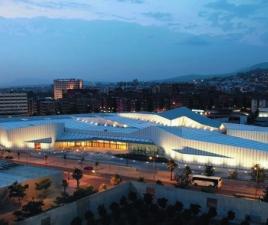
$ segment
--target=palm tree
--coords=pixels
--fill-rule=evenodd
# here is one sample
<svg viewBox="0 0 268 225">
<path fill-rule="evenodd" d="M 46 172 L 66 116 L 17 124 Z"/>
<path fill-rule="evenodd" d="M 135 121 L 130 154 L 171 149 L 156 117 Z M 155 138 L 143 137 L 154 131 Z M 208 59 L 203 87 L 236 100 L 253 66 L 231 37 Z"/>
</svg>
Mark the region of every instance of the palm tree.
<svg viewBox="0 0 268 225">
<path fill-rule="evenodd" d="M 18 161 L 20 158 L 20 152 L 18 150 L 17 155 Z"/>
<path fill-rule="evenodd" d="M 204 175 L 205 174 L 207 176 L 213 176 L 215 174 L 215 170 L 213 166 L 211 165 L 205 165 Z"/>
<path fill-rule="evenodd" d="M 80 181 L 80 180 L 83 176 L 83 174 L 82 170 L 81 170 L 77 168 L 75 168 L 72 174 L 73 179 L 75 179 L 77 183 L 77 189 L 79 189 Z"/>
<path fill-rule="evenodd" d="M 173 159 L 171 159 L 167 162 L 167 166 L 170 172 L 170 180 L 174 179 L 173 178 L 172 173 L 173 175 L 173 172 L 178 165 L 177 164 Z"/>
<path fill-rule="evenodd" d="M 187 165 L 187 167 L 186 165 L 183 171 L 183 174 L 187 177 L 188 177 L 192 174 L 192 170 L 191 170 L 190 166 Z"/>
<path fill-rule="evenodd" d="M 45 154 L 44 159 L 46 164 L 47 164 L 48 156 L 49 155 Z"/>
<path fill-rule="evenodd" d="M 63 194 L 66 195 L 66 190 L 68 186 L 68 181 L 65 179 L 62 180 Z"/>
<path fill-rule="evenodd" d="M 95 165 L 95 170 L 96 172 L 99 165 L 99 162 L 97 160 L 94 165 Z"/>
<path fill-rule="evenodd" d="M 263 201 L 268 202 L 268 186 L 267 186 L 264 191 L 263 200 Z"/>
<path fill-rule="evenodd" d="M 8 187 L 9 194 L 9 198 L 16 198 L 18 199 L 18 203 L 21 204 L 21 200 L 26 196 L 26 191 L 29 187 L 29 185 L 27 184 L 23 185 L 18 183 L 19 182 L 14 182 L 13 184 Z"/>
<path fill-rule="evenodd" d="M 252 179 L 256 181 L 256 183 L 263 182 L 265 178 L 265 172 L 264 168 L 263 168 L 258 164 L 254 165 L 251 169 L 251 173 Z"/>
</svg>

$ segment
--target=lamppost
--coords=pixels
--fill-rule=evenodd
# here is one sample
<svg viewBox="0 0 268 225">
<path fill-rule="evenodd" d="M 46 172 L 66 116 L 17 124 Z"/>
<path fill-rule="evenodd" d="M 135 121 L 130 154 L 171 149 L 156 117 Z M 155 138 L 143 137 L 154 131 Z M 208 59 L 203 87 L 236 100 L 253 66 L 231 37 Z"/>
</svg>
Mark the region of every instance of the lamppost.
<svg viewBox="0 0 268 225">
<path fill-rule="evenodd" d="M 256 172 L 256 186 L 255 197 L 257 198 L 258 185 L 259 181 L 259 171 L 260 173 L 258 166 L 257 168 L 257 164 L 254 168 L 254 169 Z"/>
<path fill-rule="evenodd" d="M 158 159 L 159 155 L 155 155 L 157 156 L 149 156 L 149 160 L 153 162 L 154 174 L 154 181 L 156 178 L 156 165 L 155 161 L 157 157 Z"/>
</svg>

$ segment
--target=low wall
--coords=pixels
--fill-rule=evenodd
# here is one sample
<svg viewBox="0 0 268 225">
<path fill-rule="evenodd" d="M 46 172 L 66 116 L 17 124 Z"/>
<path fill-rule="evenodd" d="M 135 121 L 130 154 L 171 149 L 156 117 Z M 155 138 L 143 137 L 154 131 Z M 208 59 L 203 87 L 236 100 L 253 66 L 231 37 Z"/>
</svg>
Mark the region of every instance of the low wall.
<svg viewBox="0 0 268 225">
<path fill-rule="evenodd" d="M 78 216 L 84 219 L 84 215 L 87 210 L 91 210 L 93 213 L 97 213 L 97 209 L 99 205 L 103 204 L 108 208 L 113 201 L 118 202 L 122 196 L 126 196 L 130 190 L 135 191 L 142 197 L 145 192 L 154 193 L 156 199 L 162 197 L 167 198 L 169 203 L 174 203 L 177 201 L 181 201 L 186 209 L 192 204 L 198 204 L 202 207 L 200 211 L 207 212 L 209 207 L 215 207 L 220 218 L 226 216 L 228 211 L 231 210 L 235 212 L 237 221 L 244 220 L 245 216 L 249 215 L 254 223 L 265 223 L 268 217 L 268 203 L 258 201 L 243 199 L 221 195 L 194 191 L 159 185 L 142 183 L 143 182 L 130 182 L 121 184 L 113 188 L 103 192 L 97 193 L 74 202 L 51 210 L 17 223 L 17 225 L 55 225 L 53 224 L 62 225 L 68 225 L 74 217 Z"/>
<path fill-rule="evenodd" d="M 212 206 L 216 208 L 219 216 L 226 216 L 228 211 L 231 210 L 235 212 L 236 216 L 236 220 L 240 221 L 245 219 L 245 216 L 251 216 L 252 222 L 261 223 L 265 223 L 268 218 L 268 203 L 260 201 L 237 198 L 229 196 L 222 195 L 182 189 L 166 186 L 152 184 L 152 185 L 144 183 L 138 182 L 132 182 L 132 184 L 138 193 L 143 194 L 141 193 L 151 192 L 155 194 L 155 198 L 159 198 L 163 197 L 167 199 L 169 203 L 175 203 L 177 200 L 183 203 L 185 208 L 189 207 L 191 203 L 192 204 L 199 204 L 202 208 L 202 212 L 207 212 L 208 208 Z"/>
<path fill-rule="evenodd" d="M 97 209 L 99 205 L 104 204 L 107 208 L 113 201 L 118 202 L 122 196 L 127 196 L 130 189 L 134 190 L 131 183 L 124 183 L 113 188 L 103 192 L 97 193 L 79 200 L 75 202 L 67 204 L 57 208 L 52 209 L 41 214 L 27 219 L 16 223 L 16 225 L 68 225 L 71 223 L 72 219 L 79 215 L 80 218 L 84 218 L 84 215 L 87 210 L 91 210 L 93 213 L 97 213 Z"/>
</svg>

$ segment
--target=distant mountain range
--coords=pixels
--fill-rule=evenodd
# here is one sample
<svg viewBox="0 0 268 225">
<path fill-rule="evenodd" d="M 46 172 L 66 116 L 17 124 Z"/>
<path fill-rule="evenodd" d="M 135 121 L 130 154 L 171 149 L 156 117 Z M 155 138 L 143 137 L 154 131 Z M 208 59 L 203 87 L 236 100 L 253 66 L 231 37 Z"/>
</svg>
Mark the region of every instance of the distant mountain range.
<svg viewBox="0 0 268 225">
<path fill-rule="evenodd" d="M 208 79 L 216 77 L 218 78 L 221 77 L 226 77 L 230 76 L 235 75 L 242 72 L 247 72 L 252 71 L 258 69 L 268 69 L 268 62 L 264 62 L 262 63 L 256 64 L 252 66 L 244 68 L 232 73 L 220 74 L 193 74 L 178 76 L 160 80 L 156 80 L 155 82 L 166 83 L 173 83 L 188 82 L 192 82 L 196 80 L 201 80 Z"/>
<path fill-rule="evenodd" d="M 264 62 L 262 63 L 256 64 L 252 66 L 248 67 L 242 69 L 232 73 L 220 74 L 195 74 L 183 75 L 169 78 L 165 79 L 151 81 L 151 82 L 164 83 L 177 83 L 188 82 L 190 83 L 197 80 L 202 80 L 214 78 L 226 77 L 230 76 L 235 75 L 242 72 L 246 72 L 258 69 L 268 69 L 268 62 Z M 3 83 L 0 84 L 0 88 L 15 87 L 30 87 L 48 85 L 52 85 L 53 81 L 53 79 L 43 78 L 25 78 L 21 79 L 21 78 L 9 82 Z M 92 84 L 92 82 L 85 81 L 86 86 L 87 85 Z M 96 83 L 104 84 L 107 82 L 93 82 Z"/>
</svg>

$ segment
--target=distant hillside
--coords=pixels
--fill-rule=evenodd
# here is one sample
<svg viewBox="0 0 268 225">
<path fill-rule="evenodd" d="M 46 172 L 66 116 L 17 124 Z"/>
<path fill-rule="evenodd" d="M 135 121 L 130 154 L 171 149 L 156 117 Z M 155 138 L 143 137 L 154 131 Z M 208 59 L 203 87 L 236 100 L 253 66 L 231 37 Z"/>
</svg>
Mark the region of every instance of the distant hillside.
<svg viewBox="0 0 268 225">
<path fill-rule="evenodd" d="M 262 63 L 256 64 L 247 68 L 243 69 L 240 71 L 238 72 L 243 72 L 252 71 L 258 69 L 268 69 L 268 62 L 264 62 Z"/>
<path fill-rule="evenodd" d="M 191 82 L 198 80 L 202 80 L 214 78 L 220 78 L 229 77 L 235 75 L 240 72 L 245 72 L 252 71 L 258 69 L 268 69 L 268 62 L 264 62 L 262 63 L 256 64 L 252 66 L 242 69 L 232 73 L 222 74 L 203 74 L 197 75 L 199 74 L 193 74 L 178 76 L 160 80 L 156 80 L 155 82 L 166 83 L 170 83 Z"/>
<path fill-rule="evenodd" d="M 252 92 L 265 94 L 266 92 L 268 95 L 268 68 L 262 67 L 264 68 L 252 67 L 251 66 L 251 70 L 247 71 L 239 72 L 234 75 L 229 76 L 225 77 L 215 77 L 208 79 L 203 80 L 199 80 L 197 83 L 201 85 L 207 85 L 216 87 L 219 90 L 226 92 L 238 91 L 243 92 Z"/>
</svg>

